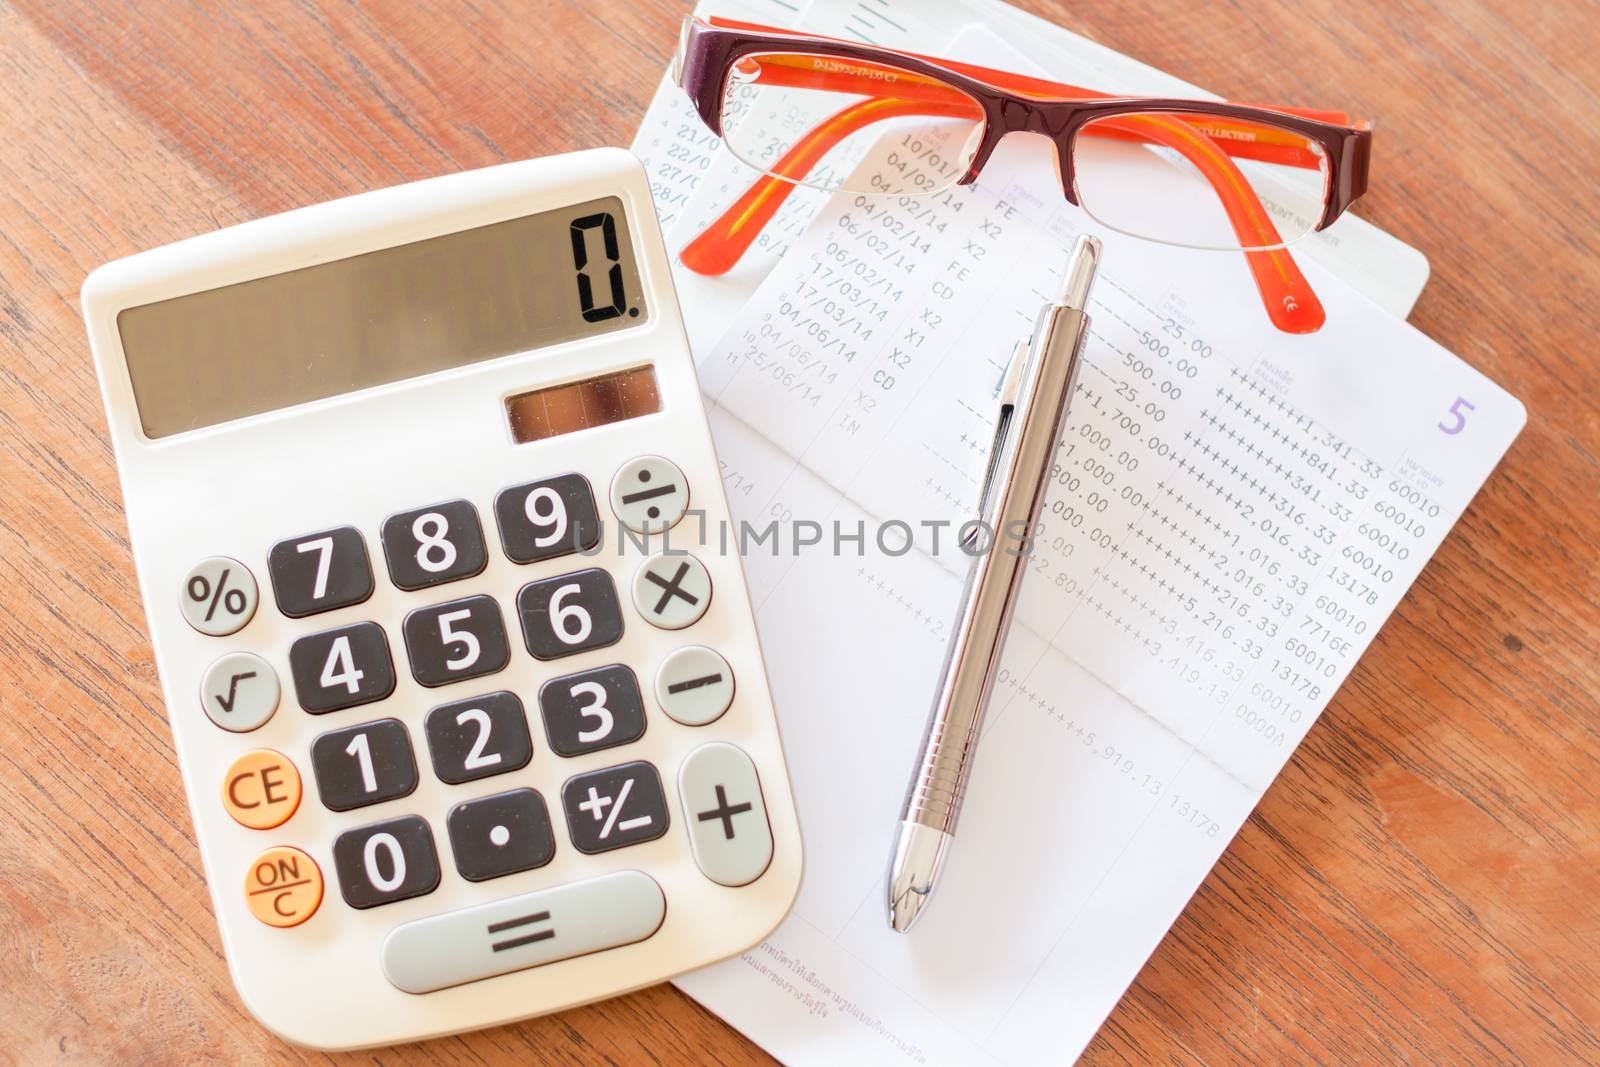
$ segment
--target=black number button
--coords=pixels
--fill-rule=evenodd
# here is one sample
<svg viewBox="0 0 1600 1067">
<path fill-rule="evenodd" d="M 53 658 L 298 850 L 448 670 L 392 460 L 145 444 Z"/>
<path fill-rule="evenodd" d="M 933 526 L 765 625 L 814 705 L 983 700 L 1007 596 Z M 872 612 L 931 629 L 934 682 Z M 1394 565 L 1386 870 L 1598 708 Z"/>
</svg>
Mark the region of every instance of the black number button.
<svg viewBox="0 0 1600 1067">
<path fill-rule="evenodd" d="M 640 761 L 575 776 L 565 783 L 562 790 L 563 805 L 573 845 L 585 854 L 600 853 L 661 837 L 668 829 L 668 812 L 659 774 L 651 764 Z"/>
<path fill-rule="evenodd" d="M 415 610 L 405 617 L 402 628 L 413 675 L 421 685 L 435 687 L 496 672 L 504 668 L 509 660 L 509 647 L 499 606 L 490 596 L 478 595 Z"/>
<path fill-rule="evenodd" d="M 417 786 L 419 776 L 408 735 L 403 723 L 391 718 L 323 733 L 313 740 L 311 751 L 312 762 L 322 803 L 332 811 L 345 811 L 409 795 Z"/>
<path fill-rule="evenodd" d="M 555 842 L 544 798 L 534 789 L 521 788 L 462 803 L 449 811 L 447 826 L 457 870 L 467 880 L 477 882 L 544 866 L 554 857 Z"/>
<path fill-rule="evenodd" d="M 429 712 L 424 723 L 434 773 L 445 783 L 459 784 L 519 769 L 527 765 L 532 756 L 532 745 L 522 703 L 513 693 L 502 691 L 437 706 Z"/>
<path fill-rule="evenodd" d="M 517 604 L 526 644 L 530 654 L 541 660 L 549 660 L 615 644 L 623 634 L 623 621 L 615 585 L 610 575 L 601 569 L 590 569 L 530 583 L 519 591 Z"/>
<path fill-rule="evenodd" d="M 438 886 L 441 875 L 432 830 L 421 817 L 405 816 L 357 828 L 341 834 L 334 842 L 333 855 L 342 894 L 347 904 L 356 909 L 369 908 L 430 893 Z"/>
<path fill-rule="evenodd" d="M 631 742 L 643 735 L 646 724 L 640 691 L 633 671 L 625 665 L 616 664 L 549 680 L 540 689 L 538 698 L 550 747 L 561 756 L 574 756 Z"/>
<path fill-rule="evenodd" d="M 277 604 L 283 615 L 298 618 L 364 602 L 373 594 L 374 582 L 365 541 L 356 529 L 347 526 L 280 541 L 269 550 L 268 567 Z"/>
<path fill-rule="evenodd" d="M 593 548 L 600 541 L 601 531 L 596 504 L 589 482 L 580 474 L 567 474 L 558 477 L 508 488 L 498 494 L 495 505 L 503 548 L 508 557 L 518 563 L 530 563 Z"/>
<path fill-rule="evenodd" d="M 393 692 L 395 679 L 388 643 L 382 628 L 373 622 L 363 622 L 313 634 L 297 639 L 290 647 L 290 666 L 299 701 L 303 709 L 315 715 L 382 700 Z"/>
<path fill-rule="evenodd" d="M 412 591 L 476 575 L 486 567 L 487 553 L 477 510 L 466 500 L 455 500 L 390 516 L 381 527 L 380 537 L 391 579 L 399 589 Z"/>
</svg>

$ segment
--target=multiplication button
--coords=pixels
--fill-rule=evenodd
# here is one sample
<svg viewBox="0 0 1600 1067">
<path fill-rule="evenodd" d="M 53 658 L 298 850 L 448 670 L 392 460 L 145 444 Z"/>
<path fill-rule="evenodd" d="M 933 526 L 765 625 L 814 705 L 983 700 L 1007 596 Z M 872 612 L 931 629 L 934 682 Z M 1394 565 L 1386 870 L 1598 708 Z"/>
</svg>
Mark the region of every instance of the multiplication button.
<svg viewBox="0 0 1600 1067">
<path fill-rule="evenodd" d="M 242 733 L 256 730 L 270 720 L 278 706 L 280 698 L 280 684 L 274 669 L 261 657 L 248 652 L 234 652 L 221 657 L 208 667 L 202 679 L 200 697 L 203 709 L 214 724 L 228 731 Z"/>
<path fill-rule="evenodd" d="M 258 587 L 253 575 L 242 563 L 231 558 L 218 556 L 206 559 L 195 565 L 185 577 L 180 593 L 180 610 L 186 622 L 197 631 L 208 636 L 225 636 L 235 633 L 248 623 L 254 614 L 258 603 Z"/>
<path fill-rule="evenodd" d="M 655 690 L 658 705 L 673 720 L 688 726 L 703 726 L 721 717 L 731 704 L 735 689 L 733 672 L 724 658 L 713 650 L 702 646 L 690 646 L 673 651 L 662 663 L 656 675 Z"/>
<path fill-rule="evenodd" d="M 612 510 L 627 528 L 639 533 L 657 533 L 669 529 L 683 517 L 689 504 L 689 487 L 681 469 L 664 457 L 649 455 L 630 460 L 618 472 L 611 485 L 610 498 Z"/>
<path fill-rule="evenodd" d="M 690 626 L 704 615 L 712 596 L 711 580 L 705 567 L 695 556 L 685 553 L 664 553 L 650 557 L 639 567 L 633 583 L 633 597 L 636 608 L 643 617 L 657 627 L 675 630 Z"/>
</svg>

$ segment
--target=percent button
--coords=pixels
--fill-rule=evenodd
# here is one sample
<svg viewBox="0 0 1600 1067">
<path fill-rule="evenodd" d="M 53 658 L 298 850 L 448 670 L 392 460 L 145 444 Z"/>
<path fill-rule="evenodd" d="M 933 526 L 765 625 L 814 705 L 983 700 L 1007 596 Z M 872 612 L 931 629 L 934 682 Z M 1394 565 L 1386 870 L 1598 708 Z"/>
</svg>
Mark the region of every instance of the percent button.
<svg viewBox="0 0 1600 1067">
<path fill-rule="evenodd" d="M 194 566 L 184 579 L 180 593 L 180 608 L 184 618 L 193 629 L 210 636 L 225 636 L 235 633 L 247 624 L 254 615 L 258 602 L 258 586 L 251 572 L 239 561 L 227 557 L 215 556 L 204 560 Z"/>
</svg>

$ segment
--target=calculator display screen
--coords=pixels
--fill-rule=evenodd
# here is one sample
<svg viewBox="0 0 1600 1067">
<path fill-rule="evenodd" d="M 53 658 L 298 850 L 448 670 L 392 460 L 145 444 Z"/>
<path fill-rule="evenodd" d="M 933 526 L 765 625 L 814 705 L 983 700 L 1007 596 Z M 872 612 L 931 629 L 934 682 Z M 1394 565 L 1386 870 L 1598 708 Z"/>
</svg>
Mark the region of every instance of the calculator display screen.
<svg viewBox="0 0 1600 1067">
<path fill-rule="evenodd" d="M 648 314 L 622 201 L 610 197 L 123 310 L 117 321 L 144 433 L 154 438 L 623 328 L 645 322 Z"/>
</svg>

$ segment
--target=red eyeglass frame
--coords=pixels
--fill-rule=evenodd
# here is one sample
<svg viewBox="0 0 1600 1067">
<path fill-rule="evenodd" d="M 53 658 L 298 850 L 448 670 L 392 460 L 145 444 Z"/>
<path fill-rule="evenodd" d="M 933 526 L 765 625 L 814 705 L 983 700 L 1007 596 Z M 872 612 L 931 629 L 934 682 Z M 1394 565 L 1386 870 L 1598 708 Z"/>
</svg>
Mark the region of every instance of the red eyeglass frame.
<svg viewBox="0 0 1600 1067">
<path fill-rule="evenodd" d="M 971 162 L 957 184 L 971 184 L 1005 135 L 1019 131 L 1044 135 L 1056 143 L 1056 161 L 1066 200 L 1080 207 L 1072 172 L 1073 139 L 1094 119 L 1090 134 L 1162 144 L 1181 153 L 1210 180 L 1240 239 L 1244 254 L 1270 320 L 1287 333 L 1311 333 L 1326 321 L 1322 305 L 1284 246 L 1268 213 L 1232 158 L 1270 159 L 1291 165 L 1327 167 L 1327 195 L 1317 231 L 1329 226 L 1367 189 L 1371 123 L 1351 123 L 1343 112 L 1160 98 L 1118 97 L 1079 87 L 960 62 L 727 19 L 686 18 L 673 73 L 708 127 L 722 137 L 721 104 L 730 72 L 741 59 L 766 52 L 829 59 L 828 65 L 784 64 L 766 55 L 758 80 L 795 87 L 814 87 L 864 96 L 816 126 L 679 254 L 686 266 L 702 274 L 721 274 L 734 266 L 800 180 L 837 142 L 878 120 L 905 115 L 941 115 L 983 120 L 983 132 Z M 1294 136 L 1318 145 L 1321 155 L 1293 146 Z"/>
</svg>

